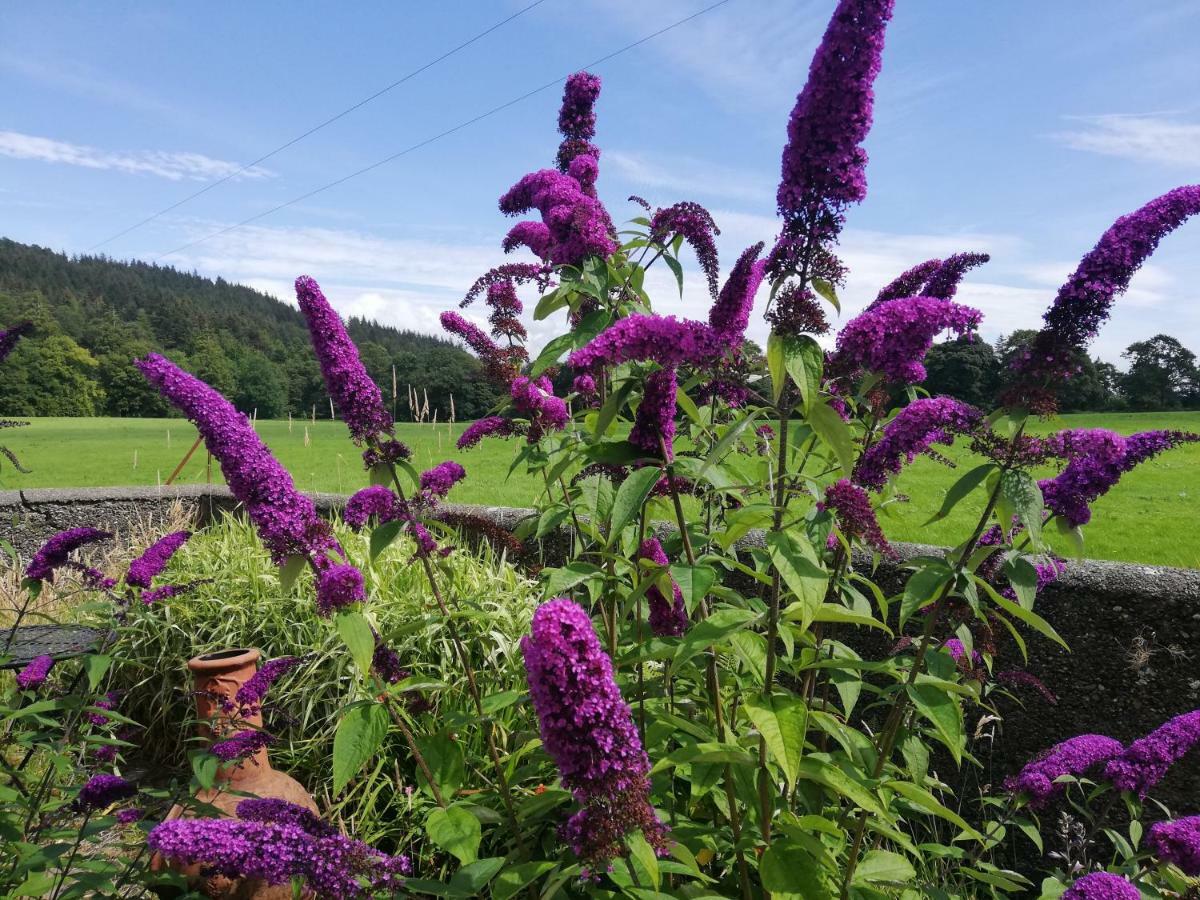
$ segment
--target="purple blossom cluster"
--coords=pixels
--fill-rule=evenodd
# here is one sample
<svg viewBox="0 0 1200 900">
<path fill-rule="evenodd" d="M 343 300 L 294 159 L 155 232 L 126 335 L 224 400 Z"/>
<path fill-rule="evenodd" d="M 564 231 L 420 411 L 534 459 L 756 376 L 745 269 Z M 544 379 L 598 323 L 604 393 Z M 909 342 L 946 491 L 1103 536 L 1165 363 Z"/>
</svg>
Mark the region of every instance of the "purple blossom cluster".
<svg viewBox="0 0 1200 900">
<path fill-rule="evenodd" d="M 445 330 L 461 338 L 479 358 L 483 366 L 485 376 L 494 383 L 508 385 L 519 371 L 519 364 L 524 355 L 524 348 L 502 348 L 478 327 L 456 312 L 446 311 L 441 314 L 440 323 Z"/>
<path fill-rule="evenodd" d="M 468 449 L 475 446 L 488 436 L 507 437 L 519 433 L 514 423 L 502 417 L 496 416 L 489 416 L 477 420 L 467 427 L 457 440 L 456 445 L 458 449 Z"/>
<path fill-rule="evenodd" d="M 364 527 L 373 516 L 381 524 L 401 517 L 402 511 L 397 498 L 391 489 L 383 485 L 371 485 L 358 491 L 347 500 L 343 513 L 343 519 L 351 528 L 357 531 Z"/>
<path fill-rule="evenodd" d="M 1104 233 L 1095 247 L 1084 256 L 1076 270 L 1060 289 L 1053 303 L 1044 316 L 1044 324 L 1029 350 L 1013 364 L 1021 379 L 1008 398 L 1010 403 L 1043 409 L 1052 401 L 1046 390 L 1071 373 L 1075 353 L 1085 348 L 1108 316 L 1115 298 L 1127 289 L 1133 275 L 1153 252 L 1164 237 L 1200 210 L 1200 184 L 1177 188 L 1153 200 L 1134 212 L 1120 218 Z"/>
<path fill-rule="evenodd" d="M 157 602 L 175 597 L 188 592 L 203 584 L 211 583 L 212 579 L 200 579 L 182 584 L 168 584 L 141 591 L 140 599 L 144 605 L 151 605 Z"/>
<path fill-rule="evenodd" d="M 756 293 L 765 275 L 765 262 L 758 259 L 764 245 L 760 242 L 749 247 L 741 254 L 726 280 L 709 312 L 709 325 L 726 348 L 740 348 L 752 309 Z"/>
<path fill-rule="evenodd" d="M 526 329 L 519 320 L 523 307 L 516 293 L 515 285 L 510 281 L 502 281 L 491 284 L 488 288 L 486 302 L 490 309 L 489 318 L 493 337 L 509 341 L 508 355 L 528 359 L 524 349 L 514 346 L 513 341 L 523 341 L 528 337 Z"/>
<path fill-rule="evenodd" d="M 867 494 L 862 488 L 843 478 L 827 488 L 825 493 L 824 506 L 833 512 L 839 531 L 849 540 L 857 538 L 890 557 L 894 557 L 896 553 L 884 536 Z"/>
<path fill-rule="evenodd" d="M 957 292 L 959 284 L 967 271 L 990 261 L 990 255 L 986 253 L 965 252 L 954 254 L 941 261 L 931 273 L 920 292 L 921 295 L 951 301 Z"/>
<path fill-rule="evenodd" d="M 190 531 L 178 531 L 166 535 L 153 543 L 138 557 L 131 562 L 125 579 L 126 584 L 142 588 L 149 588 L 153 579 L 161 573 L 177 550 L 192 536 Z"/>
<path fill-rule="evenodd" d="M 585 71 L 580 71 L 569 76 L 566 80 L 558 120 L 558 129 L 565 138 L 576 140 L 589 140 L 595 136 L 596 119 L 594 106 L 601 89 L 601 81 L 599 77 Z"/>
<path fill-rule="evenodd" d="M 388 684 L 396 684 L 408 677 L 410 673 L 404 666 L 398 653 L 385 642 L 377 636 L 371 664 L 372 672 Z"/>
<path fill-rule="evenodd" d="M 892 14 L 893 0 L 840 0 L 812 61 L 807 82 L 798 97 L 788 124 L 788 140 L 783 151 L 781 180 L 777 194 L 778 209 L 785 222 L 785 232 L 805 234 L 811 243 L 824 243 L 834 239 L 840 229 L 845 208 L 865 198 L 867 156 L 861 145 L 872 124 L 874 81 L 880 70 L 886 25 Z"/>
<path fill-rule="evenodd" d="M 316 281 L 306 275 L 295 280 L 295 289 L 300 310 L 304 314 L 326 386 L 356 443 L 365 444 L 380 434 L 392 434 L 394 427 L 392 417 L 385 408 L 379 387 L 367 372 L 360 359 L 357 348 L 347 332 L 341 319 L 328 302 Z"/>
<path fill-rule="evenodd" d="M 334 826 L 303 806 L 279 798 L 248 798 L 239 802 L 235 810 L 237 818 L 246 821 L 266 822 L 295 825 L 311 835 L 317 837 L 331 836 L 339 833 Z"/>
<path fill-rule="evenodd" d="M 542 222 L 522 223 L 521 241 L 551 263 L 579 266 L 586 257 L 595 256 L 606 258 L 618 248 L 611 235 L 613 228 L 607 212 L 597 199 L 586 192 L 595 175 L 595 157 L 583 153 L 571 160 L 567 174 L 546 168 L 526 175 L 499 199 L 499 207 L 504 214 L 515 215 L 535 209 L 541 214 Z M 515 234 L 511 230 L 505 240 L 506 250 Z"/>
<path fill-rule="evenodd" d="M 262 702 L 270 688 L 279 677 L 298 666 L 304 661 L 302 657 L 286 656 L 272 659 L 261 665 L 258 670 L 238 690 L 235 695 L 233 708 L 239 709 L 243 715 L 252 715 L 261 709 Z"/>
<path fill-rule="evenodd" d="M 582 399 L 589 399 L 595 396 L 597 392 L 597 388 L 595 380 L 591 375 L 585 373 L 577 376 L 573 379 L 572 386 L 572 392 L 578 395 Z"/>
<path fill-rule="evenodd" d="M 905 463 L 911 463 L 917 455 L 928 451 L 933 444 L 950 445 L 957 435 L 968 434 L 977 427 L 982 418 L 980 411 L 951 397 L 920 398 L 900 411 L 884 428 L 881 438 L 861 455 L 852 478 L 856 484 L 881 491 L 890 475 L 899 473 Z"/>
<path fill-rule="evenodd" d="M 87 813 L 102 810 L 118 802 L 135 796 L 137 792 L 136 786 L 123 778 L 110 774 L 99 774 L 94 776 L 81 787 L 73 805 L 77 811 Z"/>
<path fill-rule="evenodd" d="M 463 465 L 451 460 L 447 460 L 421 473 L 419 477 L 419 483 L 424 500 L 429 501 L 444 498 L 457 483 L 467 476 Z"/>
<path fill-rule="evenodd" d="M 53 582 L 55 571 L 68 563 L 70 554 L 75 550 L 83 546 L 111 538 L 112 533 L 89 527 L 75 527 L 57 533 L 49 538 L 36 552 L 26 568 L 25 575 L 29 580 Z"/>
<path fill-rule="evenodd" d="M 330 551 L 344 556 L 328 525 L 318 514 L 312 501 L 297 490 L 288 472 L 273 456 L 251 426 L 246 416 L 240 413 L 218 392 L 158 354 L 150 354 L 135 363 L 152 385 L 196 425 L 209 451 L 218 461 L 231 492 L 243 505 L 276 563 L 281 566 L 292 556 L 305 556 L 317 567 L 326 564 Z"/>
<path fill-rule="evenodd" d="M 661 245 L 667 245 L 678 236 L 682 236 L 695 253 L 700 267 L 706 278 L 711 296 L 715 298 L 718 292 L 719 261 L 715 240 L 720 231 L 708 210 L 696 202 L 685 201 L 657 210 L 651 218 L 649 227 L 650 239 Z"/>
<path fill-rule="evenodd" d="M 924 261 L 904 272 L 883 288 L 879 292 L 874 301 L 867 308 L 873 307 L 892 300 L 921 295 L 923 287 L 929 278 L 942 265 L 942 260 L 935 258 Z"/>
<path fill-rule="evenodd" d="M 121 697 L 121 692 L 117 691 L 109 691 L 102 697 L 95 701 L 92 705 L 95 709 L 111 711 L 116 710 Z M 108 716 L 103 712 L 89 712 L 88 719 L 91 724 L 98 727 L 106 725 L 110 720 Z"/>
<path fill-rule="evenodd" d="M 530 443 L 534 443 L 546 433 L 564 429 L 569 419 L 569 412 L 565 401 L 553 394 L 553 388 L 549 379 L 543 376 L 533 379 L 523 376 L 519 376 L 512 381 L 511 394 L 514 408 L 530 420 L 527 439 Z"/>
<path fill-rule="evenodd" d="M 568 357 L 568 364 L 578 370 L 592 371 L 633 361 L 653 361 L 667 369 L 685 365 L 700 367 L 714 363 L 725 354 L 726 345 L 716 330 L 702 322 L 636 313 L 619 320 Z"/>
<path fill-rule="evenodd" d="M 630 443 L 656 456 L 665 453 L 665 461 L 670 462 L 673 458 L 673 442 L 675 431 L 675 422 L 677 387 L 676 371 L 672 367 L 654 371 L 645 379 L 642 399 L 637 410 L 634 423 L 628 437 Z"/>
<path fill-rule="evenodd" d="M 1078 879 L 1061 896 L 1063 900 L 1141 900 L 1141 892 L 1124 877 L 1106 872 L 1096 872 Z"/>
<path fill-rule="evenodd" d="M 1131 743 L 1120 755 L 1108 762 L 1104 774 L 1119 790 L 1134 792 L 1143 798 L 1166 774 L 1170 767 L 1200 742 L 1200 709 L 1172 718 L 1149 734 Z"/>
<path fill-rule="evenodd" d="M 648 800 L 650 763 L 642 747 L 630 710 L 622 698 L 610 663 L 584 610 L 568 599 L 558 598 L 541 605 L 534 614 L 531 631 L 521 642 L 531 696 L 545 749 L 554 760 L 564 784 L 583 808 L 573 815 L 562 832 L 576 854 L 592 864 L 601 864 L 622 853 L 622 837 L 639 827 L 653 846 L 665 851 L 665 831 Z"/>
<path fill-rule="evenodd" d="M 788 282 L 776 295 L 772 304 L 765 317 L 775 332 L 786 335 L 798 335 L 802 334 L 821 335 L 828 333 L 830 326 L 823 309 L 812 290 L 795 283 Z"/>
<path fill-rule="evenodd" d="M 1015 776 L 1005 779 L 1005 789 L 1012 793 L 1024 793 L 1029 795 L 1031 807 L 1040 808 L 1052 797 L 1066 789 L 1064 783 L 1057 783 L 1056 779 L 1068 775 L 1078 777 L 1118 756 L 1124 749 L 1120 742 L 1106 736 L 1093 734 L 1083 734 L 1060 743 L 1032 760 Z"/>
<path fill-rule="evenodd" d="M 45 681 L 55 661 L 50 655 L 39 655 L 28 662 L 18 673 L 16 677 L 17 686 L 23 690 L 34 690 L 40 687 Z"/>
<path fill-rule="evenodd" d="M 544 289 L 548 286 L 550 269 L 544 265 L 532 263 L 506 263 L 488 270 L 474 282 L 460 303 L 460 308 L 465 308 L 493 285 L 504 282 L 514 285 L 529 283 L 537 283 L 540 289 Z"/>
<path fill-rule="evenodd" d="M 926 371 L 922 362 L 937 335 L 948 328 L 960 335 L 972 333 L 979 325 L 982 315 L 979 311 L 948 300 L 919 296 L 889 301 L 873 306 L 849 321 L 838 335 L 836 349 L 830 363 L 830 370 L 840 375 L 850 375 L 862 370 L 882 373 L 892 382 L 904 384 L 919 383 L 925 379 Z"/>
<path fill-rule="evenodd" d="M 366 599 L 364 580 L 360 570 L 353 565 L 342 563 L 323 566 L 317 574 L 317 608 L 319 615 L 326 617 L 343 608 L 362 602 Z"/>
<path fill-rule="evenodd" d="M 687 629 L 689 621 L 682 591 L 677 583 L 671 578 L 673 597 L 669 602 L 657 585 L 650 587 L 646 593 L 649 610 L 648 620 L 652 632 L 659 637 L 675 637 L 683 635 Z M 669 561 L 659 541 L 654 538 L 648 538 L 641 543 L 638 553 L 638 559 L 645 559 L 657 566 L 664 567 L 669 565 Z"/>
<path fill-rule="evenodd" d="M 244 729 L 210 745 L 209 752 L 224 762 L 228 763 L 253 757 L 260 751 L 264 750 L 274 742 L 274 736 L 265 731 L 258 729 Z"/>
<path fill-rule="evenodd" d="M 21 337 L 27 335 L 33 330 L 33 326 L 31 322 L 25 321 L 5 330 L 0 330 L 0 363 L 4 360 L 14 348 Z"/>
<path fill-rule="evenodd" d="M 1174 864 L 1190 877 L 1200 876 L 1200 816 L 1191 816 L 1177 820 L 1158 822 L 1151 826 L 1148 834 L 1147 845 L 1152 854 L 1162 862 Z"/>
<path fill-rule="evenodd" d="M 392 438 L 382 440 L 375 439 L 363 452 L 362 456 L 365 468 L 369 469 L 377 465 L 410 459 L 412 455 L 411 449 L 403 442 Z"/>
</svg>

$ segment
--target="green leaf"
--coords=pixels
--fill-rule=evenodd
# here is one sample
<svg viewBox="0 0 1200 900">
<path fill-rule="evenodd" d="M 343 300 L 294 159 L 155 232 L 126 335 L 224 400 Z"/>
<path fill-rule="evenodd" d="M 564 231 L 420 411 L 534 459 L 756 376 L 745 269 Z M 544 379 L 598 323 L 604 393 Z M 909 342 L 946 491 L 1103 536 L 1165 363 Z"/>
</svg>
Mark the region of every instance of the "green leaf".
<svg viewBox="0 0 1200 900">
<path fill-rule="evenodd" d="M 700 471 L 701 476 L 706 474 L 715 464 L 719 463 L 745 430 L 756 420 L 756 413 L 752 411 L 743 415 L 726 429 L 707 456 Z"/>
<path fill-rule="evenodd" d="M 529 377 L 535 378 L 558 361 L 564 352 L 582 347 L 588 343 L 611 323 L 611 314 L 605 310 L 598 310 L 589 314 L 572 330 L 549 341 L 530 368 Z"/>
<path fill-rule="evenodd" d="M 642 831 L 639 830 L 630 834 L 626 839 L 626 844 L 630 851 L 631 857 L 636 865 L 650 880 L 657 892 L 661 882 L 661 876 L 657 857 L 655 852 L 646 839 Z"/>
<path fill-rule="evenodd" d="M 803 411 L 807 412 L 819 394 L 824 362 L 824 352 L 814 338 L 808 335 L 789 336 L 783 337 L 783 353 L 786 370 L 800 390 Z"/>
<path fill-rule="evenodd" d="M 555 868 L 556 863 L 548 861 L 536 861 L 523 863 L 506 869 L 497 877 L 492 887 L 492 895 L 495 900 L 508 900 L 519 892 L 523 888 L 541 876 Z"/>
<path fill-rule="evenodd" d="M 354 705 L 347 708 L 336 729 L 333 748 L 333 794 L 340 794 L 349 782 L 379 749 L 386 735 L 388 727 L 388 714 L 382 704 L 367 702 Z"/>
<path fill-rule="evenodd" d="M 538 321 L 545 319 L 554 312 L 568 305 L 570 290 L 564 286 L 542 296 L 535 308 L 533 318 Z"/>
<path fill-rule="evenodd" d="M 856 869 L 854 875 L 854 883 L 870 883 L 883 882 L 902 885 L 912 881 L 916 876 L 916 871 L 906 858 L 896 853 L 878 848 L 866 854 Z"/>
<path fill-rule="evenodd" d="M 683 295 L 684 281 L 683 269 L 679 261 L 670 255 L 664 254 L 662 258 L 667 265 L 675 275 L 678 285 L 681 299 Z"/>
<path fill-rule="evenodd" d="M 821 868 L 806 849 L 791 841 L 776 841 L 764 852 L 760 861 L 760 874 L 763 888 L 771 892 L 772 897 L 782 900 L 825 900 L 832 896 L 821 881 Z"/>
<path fill-rule="evenodd" d="M 304 556 L 297 555 L 288 557 L 286 561 L 279 571 L 280 587 L 283 594 L 289 593 L 308 561 Z"/>
<path fill-rule="evenodd" d="M 847 424 L 841 416 L 825 401 L 812 403 L 807 413 L 807 421 L 817 435 L 834 453 L 845 477 L 850 477 L 854 464 L 853 440 Z"/>
<path fill-rule="evenodd" d="M 976 467 L 967 472 L 958 479 L 947 492 L 939 511 L 923 524 L 928 525 L 943 519 L 952 511 L 954 507 L 973 491 L 996 467 L 995 463 L 988 462 Z"/>
<path fill-rule="evenodd" d="M 768 338 L 766 353 L 766 359 L 772 382 L 773 402 L 778 404 L 786 383 L 786 365 L 784 355 L 784 340 L 782 335 L 772 331 Z"/>
<path fill-rule="evenodd" d="M 525 697 L 527 692 L 515 690 L 509 690 L 487 696 L 482 699 L 481 704 L 484 714 L 492 715 L 499 711 L 508 707 Z"/>
<path fill-rule="evenodd" d="M 1004 597 L 980 579 L 976 581 L 984 586 L 992 601 L 1013 616 L 1028 625 L 1040 634 L 1069 650 L 1068 645 L 1064 640 L 1046 620 L 1032 611 Z"/>
<path fill-rule="evenodd" d="M 636 386 L 635 379 L 627 379 L 618 387 L 614 389 L 608 400 L 598 414 L 593 434 L 597 438 L 604 435 L 626 402 L 630 394 Z"/>
<path fill-rule="evenodd" d="M 834 307 L 836 311 L 841 312 L 841 306 L 834 287 L 828 280 L 818 277 L 813 277 L 810 282 L 814 290 Z"/>
<path fill-rule="evenodd" d="M 956 695 L 945 691 L 934 684 L 909 684 L 908 694 L 918 712 L 932 724 L 937 735 L 941 741 L 950 751 L 956 763 L 961 763 L 963 748 L 965 741 L 962 710 Z"/>
<path fill-rule="evenodd" d="M 1044 508 L 1042 493 L 1034 477 L 1027 471 L 1014 469 L 1003 472 L 1001 476 L 1001 493 L 1006 503 L 1025 526 L 1034 547 L 1038 549 L 1044 549 L 1044 542 L 1042 536 L 1042 516 Z"/>
<path fill-rule="evenodd" d="M 817 609 L 812 621 L 832 623 L 844 623 L 883 630 L 890 635 L 892 631 L 886 624 L 866 613 L 860 613 L 837 604 L 829 603 L 823 603 Z"/>
<path fill-rule="evenodd" d="M 112 657 L 104 654 L 90 654 L 85 658 L 84 665 L 88 680 L 89 690 L 95 691 L 101 682 L 113 662 Z"/>
<path fill-rule="evenodd" d="M 193 775 L 201 788 L 205 790 L 211 789 L 214 785 L 220 763 L 217 757 L 205 752 L 198 752 L 191 755 L 191 760 Z"/>
<path fill-rule="evenodd" d="M 372 530 L 370 538 L 370 547 L 369 554 L 371 562 L 375 561 L 383 551 L 394 542 L 404 524 L 401 520 L 393 520 L 379 525 Z"/>
<path fill-rule="evenodd" d="M 962 817 L 942 804 L 933 794 L 926 789 L 910 782 L 897 781 L 886 783 L 886 787 L 907 800 L 920 809 L 952 823 L 973 839 L 980 840 L 984 837 Z M 921 741 L 915 741 L 915 743 L 925 746 Z M 929 756 L 926 752 L 926 763 Z"/>
<path fill-rule="evenodd" d="M 713 644 L 746 627 L 758 618 L 757 614 L 748 610 L 733 608 L 719 609 L 687 631 L 674 654 L 674 666 L 679 666 Z"/>
<path fill-rule="evenodd" d="M 907 621 L 916 611 L 934 601 L 941 590 L 952 579 L 952 572 L 941 560 L 930 563 L 916 570 L 907 580 L 902 598 L 899 616 L 899 628 L 902 629 Z"/>
<path fill-rule="evenodd" d="M 471 813 L 462 807 L 453 806 L 446 808 L 437 808 L 431 812 L 426 822 L 426 834 L 433 843 L 457 858 L 465 865 L 475 861 L 482 836 L 482 830 L 479 820 Z"/>
<path fill-rule="evenodd" d="M 706 595 L 717 579 L 717 574 L 712 567 L 705 565 L 690 566 L 682 563 L 669 566 L 671 576 L 679 587 L 684 597 L 685 606 L 689 613 L 693 612 Z"/>
<path fill-rule="evenodd" d="M 650 492 L 662 477 L 662 471 L 656 467 L 649 466 L 632 472 L 621 485 L 614 499 L 607 544 L 611 545 L 625 526 L 638 514 Z"/>
<path fill-rule="evenodd" d="M 1078 526 L 1072 526 L 1060 517 L 1055 516 L 1054 521 L 1058 532 L 1070 545 L 1072 556 L 1076 559 L 1084 559 L 1084 539 L 1082 531 Z"/>
<path fill-rule="evenodd" d="M 861 808 L 884 819 L 888 818 L 886 811 L 877 797 L 865 787 L 853 779 L 839 767 L 809 755 L 801 761 L 798 767 L 798 778 L 816 782 L 847 798 Z"/>
<path fill-rule="evenodd" d="M 442 797 L 448 799 L 452 799 L 465 782 L 465 757 L 462 745 L 443 733 L 418 736 L 416 742 L 431 772 Z M 417 777 L 418 784 L 432 796 L 434 792 L 418 766 Z"/>
<path fill-rule="evenodd" d="M 745 708 L 748 716 L 765 741 L 768 752 L 784 772 L 789 787 L 795 783 L 802 754 L 806 731 L 807 707 L 801 698 L 793 694 L 775 693 L 769 696 L 758 695 L 747 702 Z"/>
<path fill-rule="evenodd" d="M 335 628 L 349 650 L 360 672 L 366 677 L 370 674 L 376 641 L 370 625 L 362 613 L 355 610 L 342 610 L 335 617 Z"/>
<path fill-rule="evenodd" d="M 824 599 L 828 585 L 829 575 L 821 566 L 814 550 L 806 538 L 796 531 L 770 532 L 766 539 L 770 558 L 786 585 L 797 597 L 800 607 L 793 620 L 798 621 L 802 630 L 806 630 Z"/>
<path fill-rule="evenodd" d="M 544 591 L 544 597 L 565 595 L 569 590 L 586 581 L 603 576 L 602 570 L 592 564 L 583 562 L 573 562 L 561 568 L 545 570 L 546 577 Z"/>
<path fill-rule="evenodd" d="M 463 867 L 452 878 L 449 884 L 451 890 L 463 896 L 474 896 L 480 893 L 505 864 L 505 857 L 492 857 L 478 860 Z"/>
</svg>

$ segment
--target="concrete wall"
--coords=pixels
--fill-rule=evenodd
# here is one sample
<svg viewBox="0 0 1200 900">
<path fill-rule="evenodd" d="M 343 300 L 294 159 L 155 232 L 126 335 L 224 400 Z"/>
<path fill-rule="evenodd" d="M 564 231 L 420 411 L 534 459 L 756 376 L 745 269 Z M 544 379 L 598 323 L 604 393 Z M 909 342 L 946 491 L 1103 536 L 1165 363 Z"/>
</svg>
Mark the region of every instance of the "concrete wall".
<svg viewBox="0 0 1200 900">
<path fill-rule="evenodd" d="M 1024 707 L 1007 700 L 997 702 L 1000 719 L 984 730 L 997 732 L 994 742 L 982 737 L 974 743 L 974 753 L 986 764 L 978 784 L 999 781 L 1039 750 L 1078 733 L 1098 731 L 1129 742 L 1171 717 L 1200 707 L 1200 571 L 1083 560 L 1069 563 L 1063 576 L 1043 592 L 1038 608 L 1073 649 L 1070 653 L 1034 633 L 1027 636 L 1030 660 L 1026 666 L 1011 641 L 1004 645 L 996 669 L 1026 668 L 1060 697 L 1055 706 L 1026 691 Z M 201 525 L 221 511 L 237 507 L 225 488 L 190 486 L 178 488 L 137 488 L 0 492 L 0 534 L 27 557 L 49 535 L 63 528 L 84 524 L 121 530 L 162 512 L 175 499 L 185 504 Z M 1200 813 L 1200 751 L 1199 747 L 1173 774 L 1168 785 L 1171 805 L 1181 812 Z M 920 545 L 897 545 L 902 560 L 884 564 L 874 576 L 890 595 L 898 591 L 904 580 L 903 558 L 936 551 Z M 504 508 L 458 507 L 511 529 L 528 511 Z M 540 561 L 552 565 L 560 561 L 567 542 L 560 533 L 539 547 Z M 872 635 L 847 635 L 847 640 L 877 656 L 885 647 Z M 346 498 L 328 494 L 314 496 L 321 510 L 336 509 Z M 942 773 L 951 783 L 959 784 L 957 775 Z"/>
</svg>

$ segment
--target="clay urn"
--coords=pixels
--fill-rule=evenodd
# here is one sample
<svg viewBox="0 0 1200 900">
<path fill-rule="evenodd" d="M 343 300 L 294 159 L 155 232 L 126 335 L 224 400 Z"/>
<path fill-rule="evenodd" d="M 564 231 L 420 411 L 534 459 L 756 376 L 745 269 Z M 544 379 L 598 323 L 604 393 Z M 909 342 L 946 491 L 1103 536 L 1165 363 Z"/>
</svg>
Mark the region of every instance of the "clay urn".
<svg viewBox="0 0 1200 900">
<path fill-rule="evenodd" d="M 257 672 L 260 651 L 256 649 L 228 649 L 195 657 L 187 663 L 193 679 L 199 735 L 209 740 L 219 740 L 237 731 L 261 728 L 263 724 L 260 710 L 228 712 L 222 703 L 223 698 L 231 703 L 238 690 Z M 195 800 L 219 809 L 225 816 L 234 817 L 237 804 L 249 795 L 264 798 L 276 798 L 300 805 L 319 815 L 319 810 L 312 798 L 296 780 L 271 766 L 265 747 L 253 755 L 221 767 L 212 788 L 198 791 Z M 206 896 L 223 900 L 291 900 L 293 893 L 288 884 L 273 886 L 257 879 L 234 880 L 219 876 L 200 877 L 201 865 L 181 869 Z M 177 805 L 168 813 L 167 820 L 191 814 Z M 155 859 L 155 869 L 162 863 Z"/>
</svg>

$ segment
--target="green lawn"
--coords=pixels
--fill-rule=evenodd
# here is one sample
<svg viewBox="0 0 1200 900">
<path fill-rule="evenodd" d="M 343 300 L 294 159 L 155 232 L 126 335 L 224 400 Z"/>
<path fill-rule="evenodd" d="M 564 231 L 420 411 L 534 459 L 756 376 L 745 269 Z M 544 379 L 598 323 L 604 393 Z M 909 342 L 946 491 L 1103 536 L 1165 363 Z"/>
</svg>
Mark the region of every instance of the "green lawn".
<svg viewBox="0 0 1200 900">
<path fill-rule="evenodd" d="M 34 418 L 30 427 L 3 431 L 0 438 L 34 472 L 22 476 L 1 460 L 0 484 L 3 488 L 136 485 L 152 485 L 165 481 L 197 437 L 194 428 L 179 419 L 110 419 Z M 1092 524 L 1085 529 L 1088 557 L 1200 568 L 1200 536 L 1196 503 L 1200 495 L 1200 445 L 1188 445 L 1141 466 L 1096 505 Z M 515 443 L 490 441 L 462 454 L 453 443 L 465 425 L 399 425 L 397 435 L 414 449 L 414 463 L 421 469 L 445 459 L 458 459 L 468 468 L 468 478 L 452 495 L 458 502 L 518 506 L 530 504 L 535 482 L 521 474 L 506 478 Z M 358 453 L 340 422 L 260 421 L 257 429 L 304 490 L 349 493 L 366 484 Z M 918 460 L 901 478 L 900 489 L 914 498 L 884 519 L 884 527 L 892 539 L 940 543 L 955 543 L 977 514 L 981 494 L 973 495 L 947 520 L 925 528 L 921 525 L 939 507 L 945 490 L 974 463 L 966 451 L 955 453 L 960 465 L 957 473 L 928 459 Z M 1123 433 L 1160 428 L 1200 430 L 1200 413 L 1175 414 L 1095 414 L 1066 416 L 1052 423 L 1039 425 L 1038 431 L 1061 427 L 1107 427 Z M 201 447 L 184 468 L 176 483 L 205 483 L 207 458 Z M 213 480 L 220 482 L 220 471 L 213 466 Z"/>
</svg>

